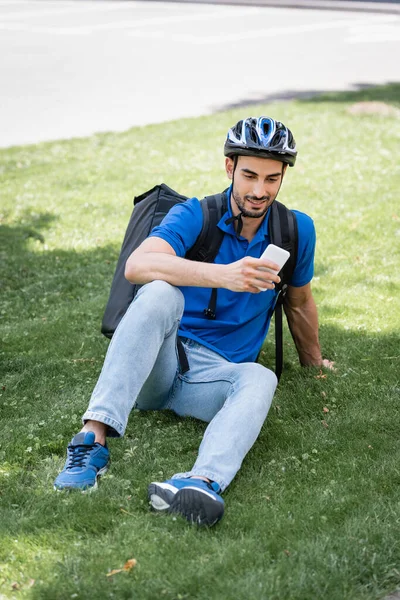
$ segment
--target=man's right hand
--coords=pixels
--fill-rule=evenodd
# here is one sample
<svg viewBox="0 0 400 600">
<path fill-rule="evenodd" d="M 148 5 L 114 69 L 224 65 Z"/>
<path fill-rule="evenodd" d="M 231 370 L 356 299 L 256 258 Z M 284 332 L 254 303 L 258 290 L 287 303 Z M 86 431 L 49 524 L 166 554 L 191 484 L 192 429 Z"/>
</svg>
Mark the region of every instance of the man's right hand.
<svg viewBox="0 0 400 600">
<path fill-rule="evenodd" d="M 258 259 L 249 256 L 228 265 L 224 265 L 224 280 L 222 286 L 232 291 L 239 292 L 244 292 L 259 293 L 266 290 L 274 289 L 276 283 L 280 283 L 280 277 L 269 271 L 261 270 L 261 269 L 270 269 L 277 272 L 280 268 L 272 261 L 265 259 Z"/>
</svg>

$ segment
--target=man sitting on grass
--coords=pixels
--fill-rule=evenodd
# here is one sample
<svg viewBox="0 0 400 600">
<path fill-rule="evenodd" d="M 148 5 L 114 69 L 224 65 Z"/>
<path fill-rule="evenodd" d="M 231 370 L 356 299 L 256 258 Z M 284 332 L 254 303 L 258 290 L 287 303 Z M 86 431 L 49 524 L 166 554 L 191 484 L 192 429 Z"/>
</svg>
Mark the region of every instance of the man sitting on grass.
<svg viewBox="0 0 400 600">
<path fill-rule="evenodd" d="M 196 462 L 190 471 L 173 475 L 168 481 L 150 483 L 148 490 L 150 504 L 155 511 L 182 514 L 189 522 L 210 526 L 220 520 L 225 509 L 221 495 L 237 473 L 245 456 L 256 440 L 268 413 L 277 383 L 275 373 L 255 362 L 267 332 L 279 276 L 259 268 L 278 269 L 274 262 L 259 258 L 269 243 L 267 223 L 270 207 L 277 195 L 288 165 L 294 166 L 297 153 L 292 133 L 283 124 L 266 117 L 241 120 L 228 133 L 224 149 L 227 176 L 233 182 L 228 194 L 228 210 L 217 225 L 225 234 L 214 264 L 192 261 L 183 258 L 196 241 L 202 226 L 201 204 L 195 197 L 174 207 L 128 259 L 125 274 L 130 283 L 143 284 L 115 332 L 108 349 L 103 368 L 83 419 L 84 427 L 69 443 L 65 467 L 55 481 L 55 490 L 86 489 L 96 485 L 98 476 L 106 471 L 110 459 L 105 436 L 118 437 L 124 434 L 132 407 L 147 410 L 171 409 L 180 416 L 191 416 L 209 423 L 200 446 Z M 332 367 L 332 362 L 322 359 L 319 343 L 317 312 L 310 285 L 313 274 L 315 231 L 311 217 L 296 211 L 298 230 L 298 248 L 297 263 L 286 295 L 285 310 L 301 364 Z M 218 288 L 217 316 L 213 321 L 205 318 L 203 312 L 209 300 L 211 288 Z M 176 350 L 177 335 L 182 339 L 190 370 L 182 374 Z"/>
</svg>

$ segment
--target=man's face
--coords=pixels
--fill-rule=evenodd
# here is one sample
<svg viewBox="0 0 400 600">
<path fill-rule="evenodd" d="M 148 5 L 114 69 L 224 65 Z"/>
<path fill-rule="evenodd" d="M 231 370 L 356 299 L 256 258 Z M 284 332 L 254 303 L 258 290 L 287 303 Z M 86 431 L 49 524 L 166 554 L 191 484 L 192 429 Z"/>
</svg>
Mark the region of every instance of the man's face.
<svg viewBox="0 0 400 600">
<path fill-rule="evenodd" d="M 282 180 L 286 167 L 282 162 L 271 159 L 242 156 L 238 156 L 235 172 L 233 159 L 227 157 L 225 165 L 227 174 L 229 179 L 233 180 L 233 189 L 232 193 L 234 201 L 241 211 L 243 216 L 253 218 L 259 218 L 263 217 L 278 194 Z"/>
</svg>

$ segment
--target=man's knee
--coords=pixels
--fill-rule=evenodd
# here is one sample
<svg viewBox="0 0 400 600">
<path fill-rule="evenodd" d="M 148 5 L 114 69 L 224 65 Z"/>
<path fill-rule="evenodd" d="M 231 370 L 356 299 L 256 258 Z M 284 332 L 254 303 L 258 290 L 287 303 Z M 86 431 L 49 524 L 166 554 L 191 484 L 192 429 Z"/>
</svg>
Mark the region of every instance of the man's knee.
<svg viewBox="0 0 400 600">
<path fill-rule="evenodd" d="M 176 313 L 176 318 L 180 319 L 184 309 L 184 297 L 180 289 L 162 280 L 155 280 L 141 287 L 138 292 L 136 298 L 141 298 L 145 299 L 146 305 L 149 309 L 154 310 L 156 315 L 165 310 L 167 314 Z"/>
<path fill-rule="evenodd" d="M 258 397 L 261 402 L 266 399 L 269 405 L 270 404 L 278 382 L 275 373 L 269 369 L 257 363 L 244 363 L 239 365 L 240 375 L 240 384 L 247 393 L 251 394 L 255 401 Z"/>
</svg>

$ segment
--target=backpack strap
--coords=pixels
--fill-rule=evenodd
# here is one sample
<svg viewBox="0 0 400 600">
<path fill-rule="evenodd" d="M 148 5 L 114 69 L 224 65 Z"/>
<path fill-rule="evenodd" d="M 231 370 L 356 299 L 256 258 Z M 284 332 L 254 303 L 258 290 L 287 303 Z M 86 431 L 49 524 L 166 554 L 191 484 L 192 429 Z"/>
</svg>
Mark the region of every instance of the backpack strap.
<svg viewBox="0 0 400 600">
<path fill-rule="evenodd" d="M 217 227 L 218 223 L 222 217 L 227 211 L 227 195 L 226 190 L 224 192 L 216 195 L 205 197 L 201 202 L 203 221 L 202 229 L 194 245 L 187 253 L 186 258 L 203 262 L 213 262 L 218 253 L 220 247 L 225 233 Z M 212 321 L 216 318 L 217 288 L 212 288 L 208 307 L 204 309 L 204 316 Z"/>
<path fill-rule="evenodd" d="M 272 243 L 286 250 L 290 253 L 290 257 L 282 269 L 280 273 L 281 282 L 276 287 L 281 296 L 280 300 L 282 303 L 286 292 L 287 286 L 291 279 L 297 262 L 298 238 L 296 215 L 284 205 L 275 200 L 271 206 L 271 212 L 269 220 L 269 236 Z"/>
<path fill-rule="evenodd" d="M 190 260 L 195 260 L 201 262 L 213 262 L 219 250 L 224 234 L 224 232 L 217 227 L 218 223 L 227 210 L 227 196 L 225 190 L 224 192 L 204 198 L 201 202 L 203 221 L 202 228 L 193 246 L 186 254 L 186 258 Z"/>
<path fill-rule="evenodd" d="M 269 220 L 269 234 L 271 242 L 280 247 L 290 252 L 290 256 L 280 273 L 281 282 L 276 287 L 277 294 L 277 299 L 274 310 L 275 316 L 275 372 L 279 382 L 283 366 L 283 339 L 282 316 L 282 306 L 286 295 L 287 289 L 292 277 L 297 262 L 298 240 L 297 220 L 295 214 L 278 201 L 274 201 L 271 207 L 271 212 Z"/>
</svg>

